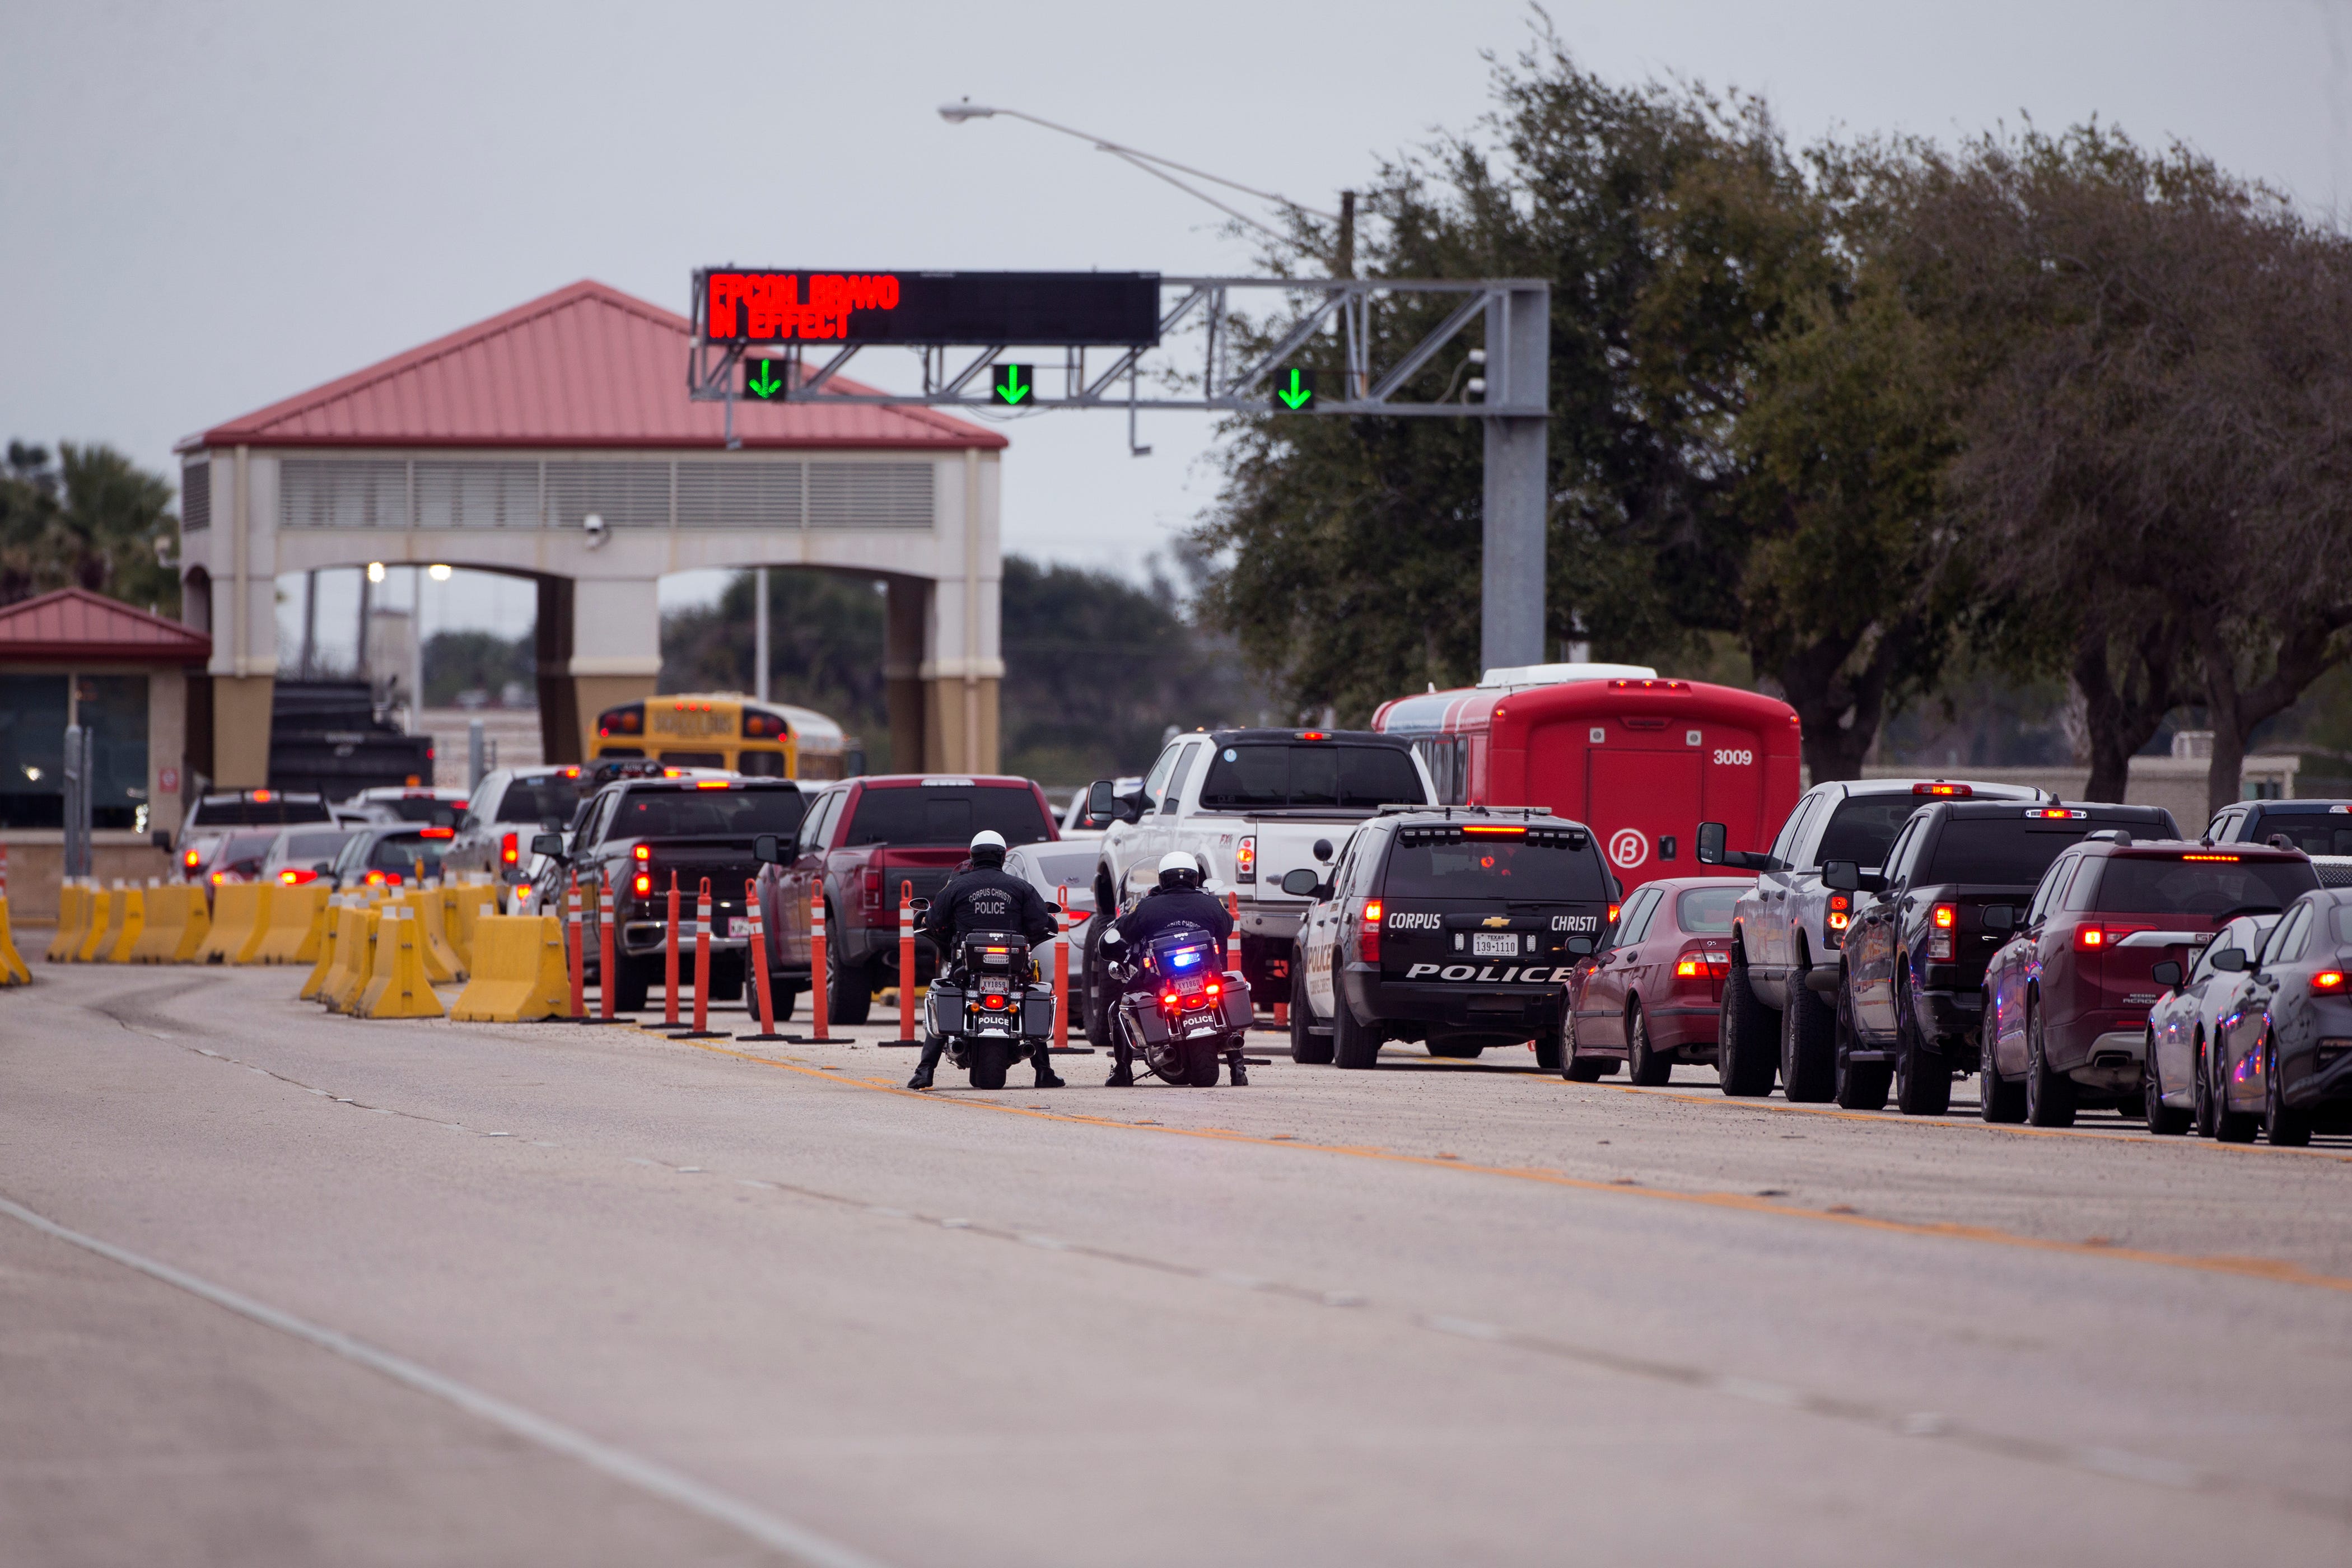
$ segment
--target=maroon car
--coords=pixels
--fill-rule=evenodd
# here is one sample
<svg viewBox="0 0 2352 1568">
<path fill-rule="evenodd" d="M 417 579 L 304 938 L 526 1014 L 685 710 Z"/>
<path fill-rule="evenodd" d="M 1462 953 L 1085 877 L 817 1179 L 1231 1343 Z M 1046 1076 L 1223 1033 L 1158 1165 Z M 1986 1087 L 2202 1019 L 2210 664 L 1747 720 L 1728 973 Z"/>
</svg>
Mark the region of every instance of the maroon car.
<svg viewBox="0 0 2352 1568">
<path fill-rule="evenodd" d="M 1562 1011 L 1562 1073 L 1572 1080 L 1590 1081 L 1613 1072 L 1620 1059 L 1627 1061 L 1633 1083 L 1649 1086 L 1667 1083 L 1674 1062 L 1713 1063 L 1717 1058 L 1717 1028 L 1734 905 L 1750 880 L 1712 877 L 1683 877 L 1649 881 L 1628 897 L 1599 951 L 1575 966 L 1567 984 L 1568 1001 Z"/>
<path fill-rule="evenodd" d="M 772 969 L 785 994 L 795 995 L 812 985 L 812 906 L 821 886 L 825 904 L 828 1021 L 846 1025 L 866 1021 L 873 992 L 898 983 L 900 885 L 910 884 L 916 899 L 931 899 L 966 857 L 971 838 L 982 829 L 995 829 L 1012 847 L 1058 838 L 1049 801 L 1034 781 L 1010 776 L 877 775 L 841 781 L 811 801 L 796 840 L 779 846 L 780 862 L 761 865 L 759 889 Z M 919 940 L 917 984 L 928 978 L 934 955 Z"/>
</svg>

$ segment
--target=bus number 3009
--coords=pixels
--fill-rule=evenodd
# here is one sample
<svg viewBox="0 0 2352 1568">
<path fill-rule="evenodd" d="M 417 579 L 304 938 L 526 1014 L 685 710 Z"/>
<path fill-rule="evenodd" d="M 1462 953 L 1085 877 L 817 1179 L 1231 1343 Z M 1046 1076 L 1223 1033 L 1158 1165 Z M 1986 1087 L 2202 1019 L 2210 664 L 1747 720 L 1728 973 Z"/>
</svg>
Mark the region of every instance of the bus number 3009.
<svg viewBox="0 0 2352 1568">
<path fill-rule="evenodd" d="M 1718 765 L 1747 766 L 1754 764 L 1754 753 L 1748 750 L 1716 749 L 1713 753 L 1713 762 Z"/>
</svg>

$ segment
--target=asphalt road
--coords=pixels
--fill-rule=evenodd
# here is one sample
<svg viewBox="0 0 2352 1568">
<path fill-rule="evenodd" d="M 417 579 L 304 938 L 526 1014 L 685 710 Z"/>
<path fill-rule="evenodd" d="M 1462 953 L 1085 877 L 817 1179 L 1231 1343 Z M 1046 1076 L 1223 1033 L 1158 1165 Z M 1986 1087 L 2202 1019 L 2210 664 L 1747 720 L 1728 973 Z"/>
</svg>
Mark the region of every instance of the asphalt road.
<svg viewBox="0 0 2352 1568">
<path fill-rule="evenodd" d="M 2294 1152 L 2154 1139 L 2104 1113 L 2064 1133 L 1986 1127 L 1963 1113 L 1931 1122 L 1721 1099 L 1703 1068 L 1660 1090 L 1564 1083 L 1518 1051 L 1456 1064 L 1393 1047 L 1372 1074 L 1273 1062 L 1245 1089 L 1103 1089 L 1101 1058 L 1066 1058 L 1068 1089 L 905 1093 L 912 1053 L 860 1045 L 682 1044 L 635 1029 L 351 1022 L 290 1000 L 299 972 L 41 967 L 36 987 L 0 994 L 0 1562 L 33 1563 L 1518 1563 L 2352 1562 L 2352 1139 Z"/>
</svg>

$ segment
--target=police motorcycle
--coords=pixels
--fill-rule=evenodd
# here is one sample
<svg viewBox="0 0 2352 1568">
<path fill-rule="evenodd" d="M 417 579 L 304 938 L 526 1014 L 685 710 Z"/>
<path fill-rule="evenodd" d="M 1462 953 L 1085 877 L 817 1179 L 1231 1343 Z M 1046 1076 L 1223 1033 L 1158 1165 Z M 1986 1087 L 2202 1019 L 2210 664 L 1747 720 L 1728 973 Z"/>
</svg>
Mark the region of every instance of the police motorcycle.
<svg viewBox="0 0 2352 1568">
<path fill-rule="evenodd" d="M 1053 985 L 1040 982 L 1029 942 L 1020 932 L 968 931 L 924 996 L 923 1024 L 928 1034 L 945 1041 L 947 1060 L 968 1073 L 971 1088 L 1001 1090 L 1013 1062 L 1041 1056 L 1049 1048 L 1055 1014 Z M 917 900 L 912 906 L 918 917 L 929 910 L 929 900 Z"/>
<path fill-rule="evenodd" d="M 1113 1013 L 1113 1026 L 1131 1058 L 1172 1086 L 1214 1087 L 1221 1058 L 1228 1062 L 1234 1085 L 1247 1084 L 1243 1058 L 1244 1037 L 1253 1016 L 1250 989 L 1241 973 L 1223 970 L 1213 936 L 1189 925 L 1150 938 L 1139 953 L 1129 955 L 1127 940 L 1114 929 L 1106 932 L 1099 946 L 1110 977 L 1123 987 Z M 1129 985 L 1139 973 L 1150 982 L 1149 992 Z"/>
</svg>

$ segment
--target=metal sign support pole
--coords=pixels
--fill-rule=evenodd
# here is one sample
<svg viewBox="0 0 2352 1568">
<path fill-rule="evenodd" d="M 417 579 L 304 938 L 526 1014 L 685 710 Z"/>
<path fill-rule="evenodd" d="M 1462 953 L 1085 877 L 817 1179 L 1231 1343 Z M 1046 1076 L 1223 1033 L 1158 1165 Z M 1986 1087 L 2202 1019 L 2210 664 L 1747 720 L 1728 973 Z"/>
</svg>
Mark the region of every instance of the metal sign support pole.
<svg viewBox="0 0 2352 1568">
<path fill-rule="evenodd" d="M 1482 668 L 1512 668 L 1544 663 L 1548 489 L 1548 417 L 1492 414 L 1485 417 L 1482 592 Z M 1489 402 L 1507 407 L 1543 407 L 1548 395 L 1549 308 L 1544 290 L 1518 288 L 1501 292 L 1487 306 L 1486 326 Z"/>
</svg>

